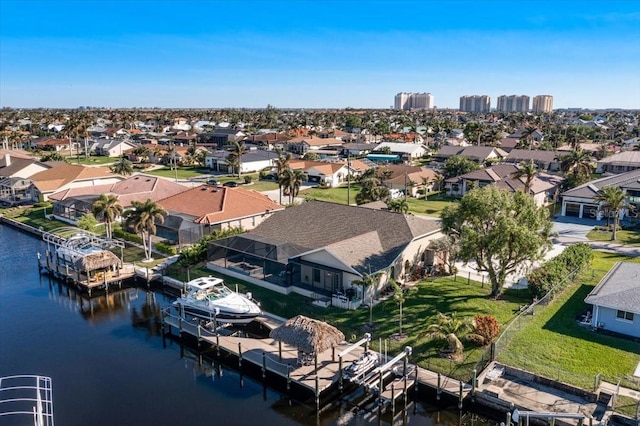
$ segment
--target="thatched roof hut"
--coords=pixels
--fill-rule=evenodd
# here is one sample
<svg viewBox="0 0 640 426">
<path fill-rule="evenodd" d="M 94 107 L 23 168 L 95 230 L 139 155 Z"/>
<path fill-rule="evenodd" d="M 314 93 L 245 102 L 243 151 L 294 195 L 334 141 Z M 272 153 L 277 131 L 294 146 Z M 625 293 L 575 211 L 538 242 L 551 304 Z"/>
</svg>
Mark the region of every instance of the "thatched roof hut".
<svg viewBox="0 0 640 426">
<path fill-rule="evenodd" d="M 74 267 L 79 270 L 84 271 L 90 271 L 102 269 L 106 269 L 113 266 L 121 266 L 121 261 L 115 254 L 106 250 L 88 254 L 75 261 Z"/>
<path fill-rule="evenodd" d="M 271 331 L 270 336 L 275 339 L 287 344 L 297 347 L 299 351 L 307 353 L 320 353 L 344 341 L 345 337 L 341 331 L 327 323 L 313 319 L 300 315 L 288 320 L 282 325 Z"/>
</svg>

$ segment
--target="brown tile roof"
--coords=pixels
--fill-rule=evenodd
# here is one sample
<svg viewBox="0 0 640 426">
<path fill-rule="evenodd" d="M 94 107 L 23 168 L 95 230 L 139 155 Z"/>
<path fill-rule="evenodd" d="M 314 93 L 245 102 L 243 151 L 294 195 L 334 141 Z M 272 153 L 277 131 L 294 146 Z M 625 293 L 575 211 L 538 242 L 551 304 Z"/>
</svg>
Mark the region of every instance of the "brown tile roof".
<svg viewBox="0 0 640 426">
<path fill-rule="evenodd" d="M 4 157 L 0 157 L 0 176 L 5 177 L 10 177 L 20 173 L 22 171 L 29 166 L 33 164 L 36 164 L 42 168 L 46 169 L 51 167 L 51 165 L 45 163 L 41 163 L 34 159 L 27 159 L 18 157 L 10 156 L 10 164 L 7 166 L 4 165 L 6 159 Z M 23 175 L 21 174 L 20 176 L 16 175 L 16 177 L 28 178 L 30 176 Z"/>
<path fill-rule="evenodd" d="M 5 155 L 9 154 L 12 158 L 33 159 L 34 157 L 30 152 L 22 150 L 16 149 L 18 150 L 6 149 L 1 149 L 0 152 L 0 165 L 2 165 L 3 164 Z"/>
<path fill-rule="evenodd" d="M 188 188 L 184 186 L 168 180 L 154 176 L 142 174 L 136 174 L 116 183 L 112 184 L 101 185 L 67 189 L 51 195 L 49 198 L 53 200 L 63 200 L 79 196 L 94 195 L 97 197 L 103 193 L 113 194 L 117 196 L 120 204 L 126 208 L 131 206 L 132 201 L 144 201 L 151 198 L 154 202 L 188 190 Z"/>
<path fill-rule="evenodd" d="M 30 178 L 40 191 L 52 191 L 64 185 L 73 181 L 116 176 L 107 167 L 88 167 L 74 164 L 60 163 L 47 170 L 34 174 Z"/>
<path fill-rule="evenodd" d="M 254 216 L 262 213 L 280 210 L 285 208 L 259 192 L 240 188 L 219 187 L 203 185 L 172 196 L 159 201 L 160 205 L 168 210 L 194 216 L 196 223 L 213 224 L 226 222 L 235 219 Z"/>
</svg>

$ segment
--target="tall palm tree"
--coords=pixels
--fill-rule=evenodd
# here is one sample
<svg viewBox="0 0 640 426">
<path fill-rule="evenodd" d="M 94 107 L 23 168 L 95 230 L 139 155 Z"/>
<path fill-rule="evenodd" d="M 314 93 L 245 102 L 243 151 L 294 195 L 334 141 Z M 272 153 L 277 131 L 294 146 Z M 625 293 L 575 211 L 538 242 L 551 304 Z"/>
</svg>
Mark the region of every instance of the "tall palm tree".
<svg viewBox="0 0 640 426">
<path fill-rule="evenodd" d="M 534 179 L 539 173 L 536 164 L 531 160 L 528 162 L 521 162 L 519 165 L 517 170 L 512 173 L 512 177 L 519 179 L 524 179 L 524 190 L 525 194 L 531 195 L 531 185 Z"/>
<path fill-rule="evenodd" d="M 528 125 L 522 130 L 521 135 L 521 139 L 523 139 L 528 147 L 529 151 L 530 149 L 531 151 L 534 138 L 534 134 L 537 130 L 536 126 Z"/>
<path fill-rule="evenodd" d="M 281 185 L 284 190 L 284 194 L 289 196 L 289 201 L 291 205 L 298 194 L 301 186 L 303 182 L 307 181 L 307 175 L 303 171 L 299 170 L 293 170 L 290 168 L 288 168 L 283 171 L 279 180 L 279 184 Z"/>
<path fill-rule="evenodd" d="M 232 168 L 238 175 L 238 179 L 242 178 L 241 177 L 242 161 L 242 156 L 246 151 L 246 147 L 243 141 L 233 141 L 231 145 L 230 151 L 226 159 L 229 164 Z"/>
<path fill-rule="evenodd" d="M 380 273 L 364 273 L 361 279 L 353 280 L 351 285 L 358 285 L 362 286 L 362 290 L 363 300 L 367 289 L 369 289 L 369 321 L 368 325 L 371 327 L 373 324 L 373 298 L 375 291 L 375 287 L 378 283 L 381 275 Z"/>
<path fill-rule="evenodd" d="M 131 175 L 134 170 L 132 162 L 128 160 L 124 155 L 117 161 L 119 162 L 114 163 L 111 167 L 112 172 L 125 176 Z"/>
<path fill-rule="evenodd" d="M 133 209 L 128 211 L 125 215 L 127 226 L 132 226 L 135 232 L 141 234 L 146 259 L 151 260 L 151 251 L 152 245 L 150 237 L 156 233 L 156 222 L 160 224 L 164 222 L 164 218 L 168 213 L 167 211 L 151 199 L 148 199 L 144 202 L 136 201 L 132 201 L 132 205 Z"/>
<path fill-rule="evenodd" d="M 459 360 L 465 347 L 460 340 L 460 335 L 464 332 L 470 330 L 472 326 L 471 322 L 457 318 L 455 312 L 450 315 L 448 315 L 438 312 L 435 323 L 433 323 L 427 326 L 425 334 L 429 337 L 441 340 L 446 340 L 448 344 L 448 350 L 454 359 Z"/>
<path fill-rule="evenodd" d="M 619 220 L 619 215 L 621 210 L 632 207 L 626 198 L 626 192 L 618 186 L 607 186 L 599 190 L 595 198 L 595 200 L 601 203 L 607 215 L 607 224 L 609 224 L 609 214 L 613 215 L 613 222 L 612 241 L 617 240 L 617 228 Z"/>
<path fill-rule="evenodd" d="M 283 187 L 280 183 L 280 178 L 282 174 L 285 170 L 289 168 L 290 161 L 292 157 L 290 152 L 284 153 L 279 149 L 276 150 L 278 157 L 274 160 L 274 164 L 276 168 L 276 175 L 278 180 L 279 186 L 279 203 L 282 204 L 282 193 Z"/>
<path fill-rule="evenodd" d="M 407 201 L 406 198 L 399 198 L 397 199 L 391 199 L 387 201 L 387 205 L 390 211 L 401 213 L 407 214 L 409 210 L 409 206 Z"/>
<path fill-rule="evenodd" d="M 113 194 L 101 194 L 99 198 L 92 204 L 92 212 L 96 219 L 105 221 L 105 228 L 106 236 L 108 239 L 112 238 L 112 224 L 118 216 L 122 216 L 123 212 L 123 207 L 119 204 L 117 196 Z"/>
</svg>

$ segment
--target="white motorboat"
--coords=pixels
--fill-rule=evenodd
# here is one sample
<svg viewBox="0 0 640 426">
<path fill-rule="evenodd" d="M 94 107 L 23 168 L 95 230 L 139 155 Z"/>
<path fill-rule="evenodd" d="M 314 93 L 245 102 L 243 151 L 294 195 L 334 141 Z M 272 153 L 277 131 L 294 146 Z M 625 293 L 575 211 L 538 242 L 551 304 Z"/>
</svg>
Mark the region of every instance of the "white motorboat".
<svg viewBox="0 0 640 426">
<path fill-rule="evenodd" d="M 378 357 L 377 353 L 371 351 L 367 351 L 362 354 L 358 359 L 354 361 L 348 366 L 344 369 L 344 373 L 347 378 L 351 380 L 359 377 L 365 374 L 375 367 L 378 362 Z"/>
<path fill-rule="evenodd" d="M 250 293 L 242 294 L 234 292 L 225 286 L 222 279 L 213 277 L 202 277 L 190 281 L 186 284 L 187 293 L 174 302 L 174 306 L 180 311 L 181 315 L 187 314 L 211 321 L 215 320 L 220 323 L 247 324 L 262 313 L 258 304 L 252 298 Z"/>
<path fill-rule="evenodd" d="M 77 260 L 89 254 L 96 253 L 103 251 L 104 249 L 95 237 L 87 234 L 77 234 L 67 239 L 61 246 L 56 249 L 56 254 L 63 263 L 73 263 Z"/>
</svg>

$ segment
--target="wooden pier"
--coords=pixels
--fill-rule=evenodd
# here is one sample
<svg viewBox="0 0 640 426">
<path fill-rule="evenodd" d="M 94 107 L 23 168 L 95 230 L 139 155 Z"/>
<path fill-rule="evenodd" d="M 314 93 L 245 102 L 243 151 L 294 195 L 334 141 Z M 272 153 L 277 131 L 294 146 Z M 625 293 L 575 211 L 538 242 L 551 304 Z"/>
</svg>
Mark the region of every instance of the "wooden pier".
<svg viewBox="0 0 640 426">
<path fill-rule="evenodd" d="M 38 264 L 41 271 L 45 271 L 57 278 L 67 283 L 71 283 L 78 288 L 86 291 L 90 295 L 93 290 L 98 289 L 103 289 L 108 290 L 109 287 L 116 286 L 121 287 L 123 281 L 133 278 L 135 275 L 133 264 L 124 264 L 123 267 L 115 272 L 107 272 L 90 277 L 84 272 L 71 267 L 68 265 L 57 265 L 51 262 L 48 255 L 45 262 L 38 258 Z"/>
<path fill-rule="evenodd" d="M 214 331 L 211 324 L 203 325 L 198 319 L 182 318 L 171 313 L 171 308 L 163 310 L 163 333 L 176 329 L 181 335 L 185 333 L 196 338 L 198 346 L 206 345 L 219 356 L 222 352 L 234 356 L 237 360 L 239 369 L 246 362 L 262 370 L 262 377 L 265 381 L 267 372 L 286 380 L 288 390 L 292 384 L 308 390 L 315 395 L 316 410 L 320 410 L 320 399 L 335 390 L 344 397 L 343 391 L 350 389 L 352 393 L 355 386 L 377 400 L 380 406 L 389 407 L 395 412 L 397 400 L 402 399 L 406 404 L 409 392 L 420 386 L 429 387 L 436 391 L 439 401 L 441 393 L 459 401 L 459 407 L 471 390 L 471 386 L 454 379 L 417 367 L 408 369 L 406 363 L 397 365 L 410 373 L 398 378 L 390 368 L 380 371 L 376 369 L 363 381 L 348 387 L 342 385 L 348 381 L 343 376 L 341 367 L 357 360 L 368 348 L 344 343 L 318 354 L 311 365 L 299 365 L 298 360 L 298 348 L 269 338 L 254 338 L 233 334 L 229 335 L 218 329 Z M 269 320 L 267 326 L 271 329 L 277 326 L 277 319 L 266 316 Z"/>
</svg>

